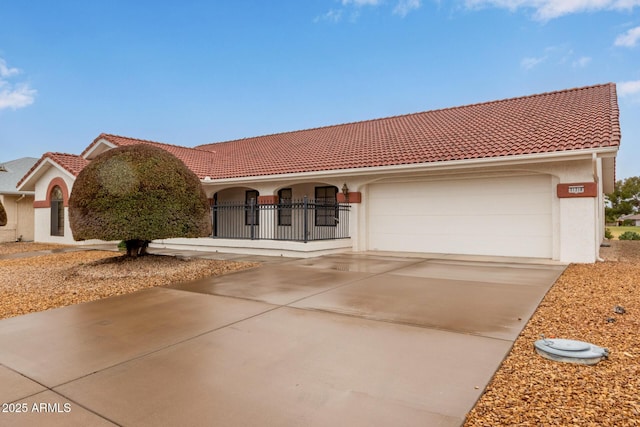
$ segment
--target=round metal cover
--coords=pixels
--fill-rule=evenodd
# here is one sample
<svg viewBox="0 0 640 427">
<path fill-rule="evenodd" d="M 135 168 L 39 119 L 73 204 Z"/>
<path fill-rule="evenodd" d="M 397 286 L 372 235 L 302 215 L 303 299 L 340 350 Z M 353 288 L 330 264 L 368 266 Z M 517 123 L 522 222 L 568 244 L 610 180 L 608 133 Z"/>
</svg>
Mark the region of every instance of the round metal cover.
<svg viewBox="0 0 640 427">
<path fill-rule="evenodd" d="M 535 342 L 534 346 L 537 353 L 546 358 L 558 361 L 591 365 L 597 363 L 604 358 L 607 358 L 609 353 L 607 349 L 588 343 L 580 341 L 564 339 L 552 339 L 544 338 Z"/>
<path fill-rule="evenodd" d="M 547 346 L 556 349 L 566 351 L 585 351 L 591 349 L 591 344 L 584 342 L 574 340 L 564 339 L 547 339 L 545 343 Z"/>
</svg>

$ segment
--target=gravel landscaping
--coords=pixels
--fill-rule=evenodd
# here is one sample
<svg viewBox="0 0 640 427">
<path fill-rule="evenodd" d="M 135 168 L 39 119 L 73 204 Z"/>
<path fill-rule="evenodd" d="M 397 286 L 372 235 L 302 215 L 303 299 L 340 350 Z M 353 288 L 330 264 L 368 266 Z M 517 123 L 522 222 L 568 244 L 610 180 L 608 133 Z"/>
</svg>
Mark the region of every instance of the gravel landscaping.
<svg viewBox="0 0 640 427">
<path fill-rule="evenodd" d="M 132 292 L 145 288 L 165 285 L 198 279 L 256 266 L 257 264 L 238 262 L 197 259 L 183 259 L 174 257 L 149 255 L 133 260 L 124 258 L 121 253 L 92 250 L 57 253 L 66 246 L 29 243 L 0 243 L 0 257 L 30 251 L 48 251 L 32 257 L 0 259 L 0 319 L 103 298 Z"/>
<path fill-rule="evenodd" d="M 466 420 L 465 427 L 478 426 L 640 426 L 640 298 L 640 241 L 611 241 L 611 247 L 602 249 L 601 254 L 607 261 L 589 265 L 570 265 L 548 293 L 516 341 L 511 351 Z M 555 362 L 541 357 L 534 351 L 533 344 L 541 336 L 575 339 L 592 343 L 610 350 L 609 358 L 593 366 Z M 616 314 L 613 308 L 618 305 L 626 309 L 624 314 Z"/>
</svg>

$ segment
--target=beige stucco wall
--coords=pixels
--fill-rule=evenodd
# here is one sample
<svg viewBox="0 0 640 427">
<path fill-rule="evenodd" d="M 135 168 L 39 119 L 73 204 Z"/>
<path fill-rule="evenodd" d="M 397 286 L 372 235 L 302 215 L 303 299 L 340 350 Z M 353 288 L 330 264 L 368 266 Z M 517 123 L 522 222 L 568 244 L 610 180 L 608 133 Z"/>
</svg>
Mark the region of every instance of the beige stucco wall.
<svg viewBox="0 0 640 427">
<path fill-rule="evenodd" d="M 12 242 L 20 239 L 24 241 L 34 241 L 34 214 L 33 203 L 34 197 L 31 195 L 1 195 L 0 197 L 7 213 L 7 225 L 0 228 L 0 242 Z"/>
</svg>

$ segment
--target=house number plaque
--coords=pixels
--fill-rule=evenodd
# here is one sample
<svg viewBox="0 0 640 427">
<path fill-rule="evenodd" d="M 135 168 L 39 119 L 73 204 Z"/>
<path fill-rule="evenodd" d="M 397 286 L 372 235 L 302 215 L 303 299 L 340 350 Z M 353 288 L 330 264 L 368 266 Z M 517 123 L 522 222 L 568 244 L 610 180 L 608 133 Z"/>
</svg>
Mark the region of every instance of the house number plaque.
<svg viewBox="0 0 640 427">
<path fill-rule="evenodd" d="M 595 182 L 581 182 L 575 183 L 557 184 L 557 196 L 560 198 L 585 197 L 597 197 L 598 188 Z"/>
</svg>

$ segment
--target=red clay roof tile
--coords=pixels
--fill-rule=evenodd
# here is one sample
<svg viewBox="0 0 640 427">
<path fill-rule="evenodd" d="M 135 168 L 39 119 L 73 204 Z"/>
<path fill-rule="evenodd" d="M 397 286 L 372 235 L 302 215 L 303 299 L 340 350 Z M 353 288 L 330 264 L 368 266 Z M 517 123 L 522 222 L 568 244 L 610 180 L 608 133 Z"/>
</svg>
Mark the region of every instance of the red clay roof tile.
<svg viewBox="0 0 640 427">
<path fill-rule="evenodd" d="M 56 163 L 69 172 L 74 176 L 77 176 L 82 169 L 89 163 L 89 161 L 80 156 L 71 154 L 52 152 L 47 152 L 41 157 L 17 184 L 18 188 L 47 158 Z"/>
<path fill-rule="evenodd" d="M 102 133 L 82 154 L 103 138 L 118 146 L 141 144 L 151 144 L 167 150 L 180 159 L 201 178 L 208 176 L 214 179 L 411 164 L 510 156 L 618 146 L 620 142 L 619 114 L 614 83 L 593 86 L 405 115 L 216 143 L 190 148 Z M 46 153 L 76 176 L 84 165 L 77 156 Z"/>
<path fill-rule="evenodd" d="M 203 145 L 196 148 L 210 150 L 221 160 L 213 163 L 208 176 L 220 178 L 393 165 L 410 164 L 552 152 L 614 146 L 620 143 L 619 113 L 614 83 L 606 84 L 452 108 L 359 122 Z"/>
</svg>

